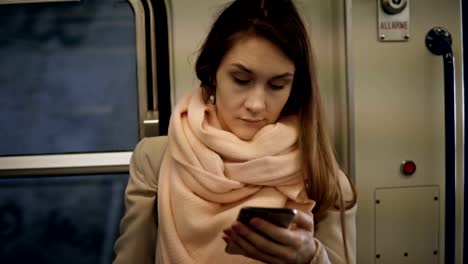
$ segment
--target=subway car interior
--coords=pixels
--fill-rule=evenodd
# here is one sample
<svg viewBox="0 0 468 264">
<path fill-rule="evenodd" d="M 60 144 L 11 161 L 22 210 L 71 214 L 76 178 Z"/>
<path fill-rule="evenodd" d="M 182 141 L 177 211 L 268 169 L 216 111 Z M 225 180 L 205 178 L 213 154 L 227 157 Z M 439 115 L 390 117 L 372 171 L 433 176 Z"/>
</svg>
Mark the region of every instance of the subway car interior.
<svg viewBox="0 0 468 264">
<path fill-rule="evenodd" d="M 124 195 L 129 176 L 129 163 L 136 144 L 144 137 L 167 136 L 170 117 L 176 103 L 186 93 L 201 86 L 195 75 L 194 65 L 203 40 L 216 13 L 231 0 L 0 0 L 0 264 L 45 263 L 111 263 L 115 257 L 114 244 L 119 235 L 119 224 L 125 212 Z M 357 264 L 424 263 L 468 264 L 468 238 L 466 210 L 468 169 L 465 143 L 468 108 L 464 83 L 468 75 L 464 68 L 468 39 L 466 32 L 468 2 L 459 0 L 294 0 L 305 22 L 316 58 L 318 80 L 323 98 L 328 130 L 341 168 L 354 184 L 357 191 Z"/>
</svg>

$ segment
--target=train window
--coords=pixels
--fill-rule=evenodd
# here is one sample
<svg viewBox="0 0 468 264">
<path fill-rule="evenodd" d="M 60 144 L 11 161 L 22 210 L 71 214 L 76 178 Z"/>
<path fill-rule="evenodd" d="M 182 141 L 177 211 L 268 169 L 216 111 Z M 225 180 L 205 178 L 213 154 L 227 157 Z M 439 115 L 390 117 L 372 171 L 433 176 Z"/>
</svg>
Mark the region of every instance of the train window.
<svg viewBox="0 0 468 264">
<path fill-rule="evenodd" d="M 118 233 L 119 222 L 124 210 L 122 205 L 124 190 L 128 176 L 124 174 L 116 175 L 91 175 L 60 177 L 0 179 L 0 263 L 7 263 L 107 263 L 111 263 L 114 256 L 113 245 Z"/>
<path fill-rule="evenodd" d="M 167 17 L 164 1 L 139 0 L 0 0 L 0 182 L 0 263 L 111 263 L 114 257 L 113 246 L 118 234 L 118 227 L 123 211 L 124 191 L 128 178 L 128 165 L 134 146 L 141 137 L 167 134 L 170 111 L 169 55 Z M 165 88 L 158 92 L 157 86 Z"/>
<path fill-rule="evenodd" d="M 137 59 L 135 15 L 129 2 L 117 0 L 83 0 L 66 2 L 0 5 L 0 121 L 0 156 L 89 152 L 128 151 L 132 150 L 139 138 L 138 118 Z"/>
</svg>

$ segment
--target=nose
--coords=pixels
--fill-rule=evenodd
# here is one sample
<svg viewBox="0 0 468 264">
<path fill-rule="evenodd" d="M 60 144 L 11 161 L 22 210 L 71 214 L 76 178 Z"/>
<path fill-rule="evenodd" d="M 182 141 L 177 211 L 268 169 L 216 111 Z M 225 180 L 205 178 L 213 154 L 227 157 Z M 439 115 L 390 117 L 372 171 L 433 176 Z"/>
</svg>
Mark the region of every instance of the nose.
<svg viewBox="0 0 468 264">
<path fill-rule="evenodd" d="M 266 97 L 265 90 L 263 86 L 264 85 L 256 85 L 248 95 L 245 101 L 245 106 L 249 112 L 253 114 L 257 114 L 265 110 L 266 106 Z"/>
</svg>

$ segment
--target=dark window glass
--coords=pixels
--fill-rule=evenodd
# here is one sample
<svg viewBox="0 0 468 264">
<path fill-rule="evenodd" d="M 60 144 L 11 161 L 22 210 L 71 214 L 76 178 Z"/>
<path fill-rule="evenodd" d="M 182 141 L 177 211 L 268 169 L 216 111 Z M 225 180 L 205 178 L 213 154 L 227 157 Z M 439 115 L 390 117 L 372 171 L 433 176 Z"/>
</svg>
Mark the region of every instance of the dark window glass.
<svg viewBox="0 0 468 264">
<path fill-rule="evenodd" d="M 118 151 L 133 149 L 138 139 L 137 75 L 136 70 L 135 18 L 128 1 L 112 0 L 83 0 L 79 2 L 0 5 L 0 156 L 57 153 Z"/>
<path fill-rule="evenodd" d="M 114 256 L 113 245 L 118 235 L 118 226 L 124 211 L 123 206 L 123 197 L 128 175 L 93 175 L 91 176 L 81 176 L 13 179 L 0 179 L 0 263 L 11 264 L 9 263 L 21 264 L 25 263 L 46 264 L 111 263 Z"/>
</svg>

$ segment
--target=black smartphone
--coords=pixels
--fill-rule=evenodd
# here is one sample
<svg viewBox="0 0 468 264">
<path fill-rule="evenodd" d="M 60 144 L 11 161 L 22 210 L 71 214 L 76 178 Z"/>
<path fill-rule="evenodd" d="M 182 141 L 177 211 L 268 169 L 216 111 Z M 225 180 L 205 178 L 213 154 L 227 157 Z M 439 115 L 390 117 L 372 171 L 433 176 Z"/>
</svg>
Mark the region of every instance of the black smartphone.
<svg viewBox="0 0 468 264">
<path fill-rule="evenodd" d="M 249 221 L 255 217 L 263 219 L 276 225 L 281 227 L 288 228 L 297 213 L 296 209 L 282 208 L 278 208 L 256 207 L 245 207 L 241 209 L 237 220 L 246 225 L 250 226 Z"/>
<path fill-rule="evenodd" d="M 290 225 L 298 211 L 294 209 L 284 208 L 278 208 L 256 207 L 245 207 L 240 210 L 237 220 L 242 223 L 248 226 L 252 226 L 249 223 L 251 219 L 256 217 L 267 221 L 280 227 L 289 228 Z M 232 254 L 239 253 L 230 248 L 228 244 L 225 249 L 225 252 Z"/>
</svg>

